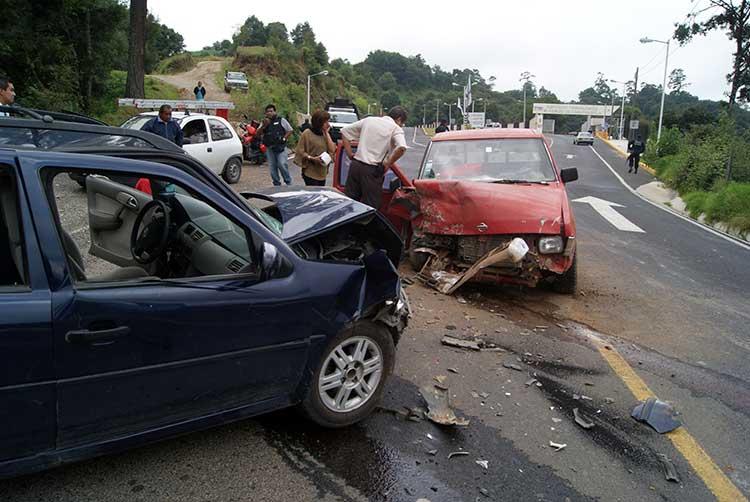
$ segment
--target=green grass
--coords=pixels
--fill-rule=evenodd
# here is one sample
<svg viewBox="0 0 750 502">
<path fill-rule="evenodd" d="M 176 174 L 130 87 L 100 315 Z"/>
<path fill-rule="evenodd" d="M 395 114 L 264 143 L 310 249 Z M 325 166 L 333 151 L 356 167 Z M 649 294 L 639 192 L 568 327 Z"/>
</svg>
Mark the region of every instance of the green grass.
<svg viewBox="0 0 750 502">
<path fill-rule="evenodd" d="M 182 73 L 190 70 L 196 66 L 196 62 L 190 53 L 186 52 L 172 56 L 161 61 L 157 64 L 154 73 L 157 74 L 169 74 Z"/>
<path fill-rule="evenodd" d="M 731 228 L 743 232 L 750 232 L 750 183 L 727 183 L 718 185 L 715 191 L 697 191 L 688 193 L 683 196 L 688 211 L 692 218 L 696 218 L 702 214 L 706 214 L 706 220 L 711 223 L 724 222 Z"/>
<path fill-rule="evenodd" d="M 119 126 L 123 122 L 139 112 L 136 109 L 127 107 L 118 107 L 116 99 L 124 96 L 126 77 L 126 72 L 123 71 L 113 70 L 105 87 L 105 92 L 97 100 L 94 111 L 93 116 L 111 125 Z M 145 79 L 145 97 L 148 99 L 162 99 L 175 100 L 180 98 L 178 88 L 152 77 L 147 76 Z"/>
</svg>

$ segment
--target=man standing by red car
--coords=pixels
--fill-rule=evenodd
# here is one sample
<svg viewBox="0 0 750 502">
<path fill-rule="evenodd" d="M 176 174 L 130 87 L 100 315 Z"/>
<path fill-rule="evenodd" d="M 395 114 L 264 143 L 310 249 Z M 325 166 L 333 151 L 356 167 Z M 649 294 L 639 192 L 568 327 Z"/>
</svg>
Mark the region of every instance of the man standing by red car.
<svg viewBox="0 0 750 502">
<path fill-rule="evenodd" d="M 346 126 L 341 129 L 344 148 L 348 156 L 352 160 L 345 187 L 345 194 L 353 199 L 357 200 L 377 209 L 380 205 L 382 196 L 382 187 L 385 173 L 405 152 L 407 148 L 403 127 L 407 119 L 407 113 L 405 109 L 399 106 L 394 106 L 385 117 L 368 117 Z M 353 154 L 351 141 L 358 141 L 357 152 Z"/>
</svg>

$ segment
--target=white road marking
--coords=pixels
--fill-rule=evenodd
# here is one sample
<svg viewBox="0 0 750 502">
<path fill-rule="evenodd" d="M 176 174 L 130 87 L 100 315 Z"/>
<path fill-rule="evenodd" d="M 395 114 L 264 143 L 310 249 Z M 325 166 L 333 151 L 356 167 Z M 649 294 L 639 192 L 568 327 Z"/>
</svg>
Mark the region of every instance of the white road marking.
<svg viewBox="0 0 750 502">
<path fill-rule="evenodd" d="M 419 146 L 425 147 L 426 145 L 416 142 L 417 127 L 414 127 L 414 132 L 412 140 L 412 143 Z"/>
<path fill-rule="evenodd" d="M 573 159 L 577 156 L 576 155 L 572 154 L 566 154 L 566 159 Z"/>
<path fill-rule="evenodd" d="M 590 196 L 585 197 L 573 200 L 573 202 L 587 203 L 605 219 L 616 228 L 621 231 L 641 233 L 646 232 L 626 218 L 614 209 L 614 207 L 624 207 L 622 205 Z"/>
<path fill-rule="evenodd" d="M 746 250 L 750 251 L 750 245 L 745 244 L 732 237 L 700 223 L 692 219 L 680 214 L 664 205 L 656 203 L 644 197 L 624 181 L 624 180 L 598 152 L 591 145 L 590 148 L 595 154 L 604 164 L 621 183 L 622 185 L 634 195 L 647 203 L 708 232 L 740 247 Z"/>
</svg>

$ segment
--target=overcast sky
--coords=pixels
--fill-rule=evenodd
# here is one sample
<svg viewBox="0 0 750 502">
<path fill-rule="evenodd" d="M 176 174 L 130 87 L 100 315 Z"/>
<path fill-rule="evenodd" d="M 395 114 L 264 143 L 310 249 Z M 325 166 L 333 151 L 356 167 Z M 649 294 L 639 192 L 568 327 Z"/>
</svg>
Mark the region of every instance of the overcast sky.
<svg viewBox="0 0 750 502">
<path fill-rule="evenodd" d="M 247 17 L 254 14 L 264 22 L 281 21 L 291 30 L 297 23 L 308 21 L 333 58 L 345 58 L 354 63 L 363 60 L 370 51 L 380 49 L 399 52 L 405 55 L 421 54 L 430 65 L 438 65 L 447 70 L 455 68 L 477 68 L 485 78 L 496 75 L 496 90 L 518 88 L 518 75 L 525 69 L 536 75 L 535 83 L 554 91 L 561 100 L 576 99 L 580 90 L 591 85 L 598 71 L 615 80 L 631 80 L 637 66 L 641 66 L 641 80 L 661 84 L 665 49 L 663 44 L 640 44 L 639 39 L 644 36 L 665 40 L 673 33 L 675 22 L 680 21 L 695 7 L 699 10 L 707 4 L 707 0 L 632 0 L 623 2 L 580 0 L 494 0 L 490 2 L 403 1 L 385 0 L 362 2 L 330 1 L 148 0 L 149 8 L 161 21 L 182 34 L 189 50 L 196 50 L 232 35 Z M 730 70 L 732 45 L 722 32 L 699 38 L 681 49 L 673 40 L 670 52 L 669 68 L 683 68 L 691 85 L 687 90 L 703 98 L 724 99 L 727 87 L 725 76 Z"/>
</svg>

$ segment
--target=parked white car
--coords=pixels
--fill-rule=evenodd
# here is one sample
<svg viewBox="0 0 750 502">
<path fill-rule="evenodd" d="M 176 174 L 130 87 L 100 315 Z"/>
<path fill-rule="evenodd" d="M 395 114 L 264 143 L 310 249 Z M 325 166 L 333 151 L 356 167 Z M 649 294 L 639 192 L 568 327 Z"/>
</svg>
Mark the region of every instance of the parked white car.
<svg viewBox="0 0 750 502">
<path fill-rule="evenodd" d="M 241 140 L 234 129 L 227 120 L 221 117 L 199 113 L 189 113 L 174 111 L 171 116 L 180 124 L 183 131 L 183 148 L 186 152 L 200 161 L 214 172 L 222 176 L 228 184 L 237 183 L 241 176 L 243 157 L 243 149 Z M 156 116 L 158 111 L 140 113 L 123 123 L 121 127 L 140 130 L 149 120 Z"/>
</svg>

